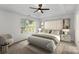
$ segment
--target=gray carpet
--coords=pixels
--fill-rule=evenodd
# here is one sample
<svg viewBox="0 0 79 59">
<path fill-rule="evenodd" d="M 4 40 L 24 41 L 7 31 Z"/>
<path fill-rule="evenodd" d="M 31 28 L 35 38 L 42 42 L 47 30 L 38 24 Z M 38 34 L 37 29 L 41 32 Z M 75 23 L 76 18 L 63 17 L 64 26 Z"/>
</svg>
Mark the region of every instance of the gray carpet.
<svg viewBox="0 0 79 59">
<path fill-rule="evenodd" d="M 10 54 L 48 54 L 49 52 L 45 50 L 32 45 L 29 45 L 27 41 L 27 40 L 20 42 L 9 47 L 9 49 L 7 53 Z M 54 53 L 57 54 L 74 54 L 79 53 L 79 50 L 73 43 L 61 42 L 60 43 L 57 47 Z"/>
<path fill-rule="evenodd" d="M 60 54 L 78 54 L 79 52 L 79 48 L 77 47 L 76 46 L 73 42 L 69 43 L 70 42 L 60 42 L 60 43 L 56 49 L 55 53 Z"/>
</svg>

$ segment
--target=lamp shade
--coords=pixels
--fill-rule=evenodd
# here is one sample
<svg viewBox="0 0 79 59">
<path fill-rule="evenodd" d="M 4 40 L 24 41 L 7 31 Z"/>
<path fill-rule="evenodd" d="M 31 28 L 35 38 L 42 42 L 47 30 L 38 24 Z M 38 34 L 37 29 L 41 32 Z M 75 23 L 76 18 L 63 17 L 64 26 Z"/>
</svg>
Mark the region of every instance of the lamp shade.
<svg viewBox="0 0 79 59">
<path fill-rule="evenodd" d="M 62 29 L 62 31 L 67 32 L 69 32 L 69 29 Z"/>
<path fill-rule="evenodd" d="M 69 30 L 70 29 L 63 29 L 61 30 L 65 33 L 63 34 L 68 34 Z"/>
</svg>

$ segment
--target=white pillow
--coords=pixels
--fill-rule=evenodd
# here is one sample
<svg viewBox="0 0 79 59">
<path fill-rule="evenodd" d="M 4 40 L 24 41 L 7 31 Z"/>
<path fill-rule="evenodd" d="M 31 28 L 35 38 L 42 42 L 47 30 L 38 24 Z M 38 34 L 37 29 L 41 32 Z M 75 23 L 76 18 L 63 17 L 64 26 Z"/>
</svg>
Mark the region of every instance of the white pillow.
<svg viewBox="0 0 79 59">
<path fill-rule="evenodd" d="M 50 34 L 60 35 L 60 30 L 52 30 L 52 33 Z"/>
</svg>

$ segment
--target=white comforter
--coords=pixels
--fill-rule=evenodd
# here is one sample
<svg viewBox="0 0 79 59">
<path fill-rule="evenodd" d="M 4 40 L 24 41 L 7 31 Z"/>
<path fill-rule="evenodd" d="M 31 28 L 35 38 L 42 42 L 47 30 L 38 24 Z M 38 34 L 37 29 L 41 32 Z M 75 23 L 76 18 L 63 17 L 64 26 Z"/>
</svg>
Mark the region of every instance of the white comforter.
<svg viewBox="0 0 79 59">
<path fill-rule="evenodd" d="M 28 38 L 28 41 L 32 44 L 37 46 L 43 48 L 52 52 L 55 50 L 57 45 L 60 41 L 60 40 L 59 36 L 48 34 L 41 33 L 37 34 L 34 34 Z"/>
</svg>

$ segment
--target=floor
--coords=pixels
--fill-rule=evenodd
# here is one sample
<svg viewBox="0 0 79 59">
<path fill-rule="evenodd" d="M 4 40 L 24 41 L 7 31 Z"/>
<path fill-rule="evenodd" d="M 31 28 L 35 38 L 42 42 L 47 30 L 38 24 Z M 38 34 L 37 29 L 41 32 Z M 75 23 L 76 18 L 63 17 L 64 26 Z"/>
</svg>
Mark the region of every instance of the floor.
<svg viewBox="0 0 79 59">
<path fill-rule="evenodd" d="M 63 54 L 78 54 L 79 52 L 79 48 L 72 42 L 73 43 L 65 42 L 60 42 L 60 43 L 56 49 L 55 53 L 60 54 L 60 53 Z"/>
<path fill-rule="evenodd" d="M 40 48 L 36 47 L 32 45 L 29 45 L 27 40 L 20 42 L 11 46 L 10 48 L 9 46 L 8 54 L 46 54 L 51 53 L 47 51 Z M 72 43 L 64 42 L 60 42 L 60 43 L 57 47 L 54 53 L 57 54 L 75 54 L 79 53 L 79 49 Z"/>
<path fill-rule="evenodd" d="M 9 47 L 8 54 L 45 54 L 50 52 L 47 51 L 42 49 L 32 45 L 29 45 L 29 44 L 27 40 L 20 42 Z"/>
</svg>

